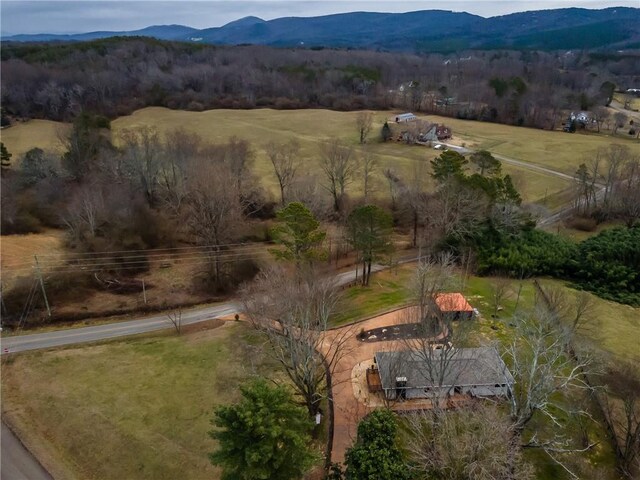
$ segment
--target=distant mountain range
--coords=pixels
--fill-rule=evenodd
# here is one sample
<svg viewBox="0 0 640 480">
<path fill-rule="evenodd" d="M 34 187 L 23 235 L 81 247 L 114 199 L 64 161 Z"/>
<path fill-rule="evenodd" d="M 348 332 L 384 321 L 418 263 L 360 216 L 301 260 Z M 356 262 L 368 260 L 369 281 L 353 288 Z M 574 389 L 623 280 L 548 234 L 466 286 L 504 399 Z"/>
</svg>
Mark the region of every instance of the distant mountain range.
<svg viewBox="0 0 640 480">
<path fill-rule="evenodd" d="M 106 31 L 67 35 L 44 34 L 3 36 L 2 41 L 38 42 L 61 41 L 83 41 L 118 36 L 146 36 L 160 39 L 215 44 L 255 44 L 275 46 L 336 47 L 430 52 L 455 50 L 508 48 L 549 50 L 595 48 L 617 49 L 640 48 L 640 8 L 615 7 L 598 10 L 574 8 L 525 12 L 488 18 L 470 14 L 439 10 L 431 10 L 406 13 L 375 13 L 359 12 L 313 17 L 287 17 L 266 21 L 256 17 L 246 17 L 217 28 L 197 29 L 180 25 L 151 26 L 140 30 L 114 32 Z"/>
</svg>

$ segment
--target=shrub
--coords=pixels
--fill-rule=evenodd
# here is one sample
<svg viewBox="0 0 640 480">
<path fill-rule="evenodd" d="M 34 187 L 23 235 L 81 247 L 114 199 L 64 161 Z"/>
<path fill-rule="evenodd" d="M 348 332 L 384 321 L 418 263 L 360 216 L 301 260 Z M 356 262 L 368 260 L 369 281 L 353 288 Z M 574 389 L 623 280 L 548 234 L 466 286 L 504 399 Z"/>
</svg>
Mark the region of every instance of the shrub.
<svg viewBox="0 0 640 480">
<path fill-rule="evenodd" d="M 605 230 L 599 234 L 580 243 L 573 257 L 571 264 L 572 270 L 571 274 L 580 287 L 591 291 L 604 298 L 633 305 L 640 305 L 640 227 L 626 228 L 624 226 Z"/>
</svg>

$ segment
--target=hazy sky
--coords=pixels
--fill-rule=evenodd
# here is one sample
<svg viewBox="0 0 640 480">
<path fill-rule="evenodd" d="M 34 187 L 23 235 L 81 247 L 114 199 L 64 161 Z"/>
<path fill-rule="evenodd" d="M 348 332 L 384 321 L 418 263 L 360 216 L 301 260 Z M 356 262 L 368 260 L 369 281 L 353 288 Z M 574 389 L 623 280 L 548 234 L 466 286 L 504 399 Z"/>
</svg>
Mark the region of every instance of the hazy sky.
<svg viewBox="0 0 640 480">
<path fill-rule="evenodd" d="M 640 0 L 507 0 L 474 0 L 421 1 L 387 0 L 351 1 L 319 0 L 314 1 L 298 0 L 268 0 L 166 1 L 144 0 L 139 1 L 99 0 L 58 0 L 52 1 L 0 0 L 0 10 L 2 35 L 21 33 L 75 33 L 99 30 L 132 30 L 159 24 L 180 24 L 200 28 L 220 26 L 237 19 L 250 15 L 257 16 L 266 20 L 286 16 L 312 16 L 354 11 L 403 12 L 430 9 L 463 11 L 487 17 L 522 11 L 570 7 L 601 8 L 616 6 L 640 7 Z"/>
</svg>

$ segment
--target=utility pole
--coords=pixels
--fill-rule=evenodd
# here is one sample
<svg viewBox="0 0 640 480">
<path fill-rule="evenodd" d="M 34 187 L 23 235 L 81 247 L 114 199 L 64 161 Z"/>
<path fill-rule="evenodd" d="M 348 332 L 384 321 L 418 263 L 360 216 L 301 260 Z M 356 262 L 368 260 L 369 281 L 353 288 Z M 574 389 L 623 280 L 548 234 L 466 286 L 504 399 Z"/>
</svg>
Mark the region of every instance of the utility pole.
<svg viewBox="0 0 640 480">
<path fill-rule="evenodd" d="M 4 300 L 3 291 L 3 289 L 0 285 L 0 297 L 1 313 L 4 317 L 8 316 L 8 314 Z"/>
<path fill-rule="evenodd" d="M 42 273 L 39 264 L 38 260 L 37 255 L 34 255 L 35 262 L 36 266 L 36 271 L 38 275 L 39 281 L 41 288 L 46 307 L 47 309 L 48 317 L 51 318 L 51 311 L 46 292 L 43 279 Z"/>
<path fill-rule="evenodd" d="M 142 282 L 143 296 L 145 305 L 147 304 L 147 300 L 146 293 L 145 282 L 143 278 Z"/>
</svg>

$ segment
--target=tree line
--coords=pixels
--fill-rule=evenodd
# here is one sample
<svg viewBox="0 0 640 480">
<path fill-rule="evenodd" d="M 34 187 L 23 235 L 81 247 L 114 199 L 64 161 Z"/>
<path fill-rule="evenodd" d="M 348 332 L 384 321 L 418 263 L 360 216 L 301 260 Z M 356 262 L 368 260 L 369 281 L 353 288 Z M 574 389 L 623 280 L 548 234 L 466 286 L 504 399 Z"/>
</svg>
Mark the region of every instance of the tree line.
<svg viewBox="0 0 640 480">
<path fill-rule="evenodd" d="M 85 42 L 54 44 L 6 44 L 2 52 L 2 81 L 3 117 L 42 118 L 69 121 L 85 110 L 114 118 L 147 106 L 163 106 L 174 109 L 201 110 L 215 108 L 325 108 L 344 110 L 395 108 L 550 129 L 559 126 L 562 110 L 585 110 L 610 103 L 616 87 L 625 88 L 633 82 L 636 58 L 628 55 L 597 55 L 586 52 L 555 53 L 531 51 L 472 51 L 453 54 L 416 54 L 328 49 L 281 49 L 259 46 L 215 46 L 169 42 L 146 38 L 112 38 Z"/>
</svg>

